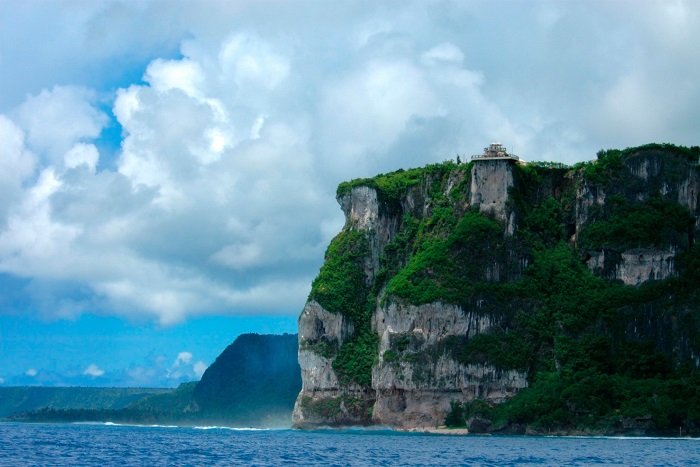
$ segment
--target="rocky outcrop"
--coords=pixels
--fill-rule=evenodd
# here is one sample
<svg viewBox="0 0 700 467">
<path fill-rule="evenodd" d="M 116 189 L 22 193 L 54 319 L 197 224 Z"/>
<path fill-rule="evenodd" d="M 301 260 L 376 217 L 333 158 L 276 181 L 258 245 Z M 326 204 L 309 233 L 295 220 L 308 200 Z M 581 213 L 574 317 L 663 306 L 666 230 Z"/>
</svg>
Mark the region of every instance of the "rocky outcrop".
<svg viewBox="0 0 700 467">
<path fill-rule="evenodd" d="M 471 177 L 470 204 L 479 208 L 480 212 L 489 212 L 506 225 L 506 235 L 513 235 L 515 228 L 515 221 L 512 210 L 507 209 L 508 191 L 514 184 L 513 171 L 513 161 L 501 159 L 491 160 L 485 159 L 479 161 L 472 166 Z"/>
<path fill-rule="evenodd" d="M 309 300 L 299 318 L 299 361 L 302 371 L 303 387 L 295 406 L 293 417 L 296 427 L 354 424 L 379 424 L 406 428 L 433 427 L 442 423 L 451 401 L 480 398 L 499 403 L 527 385 L 527 375 L 514 371 L 503 371 L 488 365 L 462 365 L 443 346 L 448 337 L 469 337 L 488 330 L 497 321 L 493 316 L 438 302 L 417 306 L 390 300 L 383 304 L 378 303 L 372 319 L 372 331 L 380 338 L 378 362 L 373 369 L 371 389 L 341 383 L 332 363 L 338 350 L 353 334 L 353 324 L 342 315 L 329 312 L 313 300 Z M 363 262 L 366 284 L 372 285 L 381 267 L 381 254 L 398 232 L 404 212 L 419 218 L 429 217 L 434 207 L 432 196 L 435 181 L 427 176 L 421 184 L 409 188 L 400 202 L 400 211 L 385 208 L 375 187 L 357 186 L 337 198 L 346 218 L 345 228 L 367 232 L 369 251 Z M 514 215 L 506 206 L 508 190 L 513 184 L 512 161 L 498 160 L 475 165 L 470 172 L 456 171 L 450 174 L 442 187 L 442 196 L 450 193 L 468 177 L 472 178 L 464 197 L 472 200 L 458 207 L 461 212 L 473 205 L 507 224 L 506 236 L 515 230 Z M 387 351 L 391 352 L 402 338 L 408 338 L 412 346 L 400 361 L 389 361 Z M 487 267 L 485 280 L 499 280 L 501 266 L 496 262 Z"/>
<path fill-rule="evenodd" d="M 673 248 L 664 250 L 654 249 L 637 248 L 624 251 L 620 253 L 614 251 L 604 250 L 592 253 L 586 263 L 592 272 L 609 280 L 619 280 L 628 285 L 637 286 L 652 280 L 663 280 L 675 274 L 675 259 L 676 252 Z"/>
<path fill-rule="evenodd" d="M 527 370 L 516 365 L 498 367 L 492 359 L 459 354 L 469 342 L 483 335 L 511 332 L 508 306 L 475 290 L 467 299 L 448 303 L 444 300 L 415 303 L 387 292 L 387 275 L 397 274 L 416 252 L 429 248 L 429 242 L 423 243 L 426 232 L 410 230 L 403 224 L 409 216 L 428 231 L 441 221 L 438 209 L 448 209 L 461 219 L 481 213 L 503 229 L 489 251 L 466 250 L 470 237 L 488 231 L 488 225 L 464 226 L 464 238 L 450 244 L 450 233 L 442 234 L 450 254 L 461 254 L 460 267 L 470 268 L 470 254 L 487 259 L 464 276 L 484 286 L 518 280 L 532 259 L 518 234 L 519 222 L 548 198 L 554 198 L 560 209 L 562 238 L 581 253 L 581 259 L 595 275 L 636 287 L 648 281 L 662 280 L 677 274 L 676 255 L 691 246 L 698 228 L 661 247 L 644 245 L 621 248 L 579 248 L 580 237 L 592 224 L 604 218 L 610 198 L 639 204 L 660 197 L 686 207 L 696 221 L 699 217 L 700 172 L 687 159 L 666 157 L 662 152 L 648 151 L 628 157 L 615 169 L 624 176 L 625 183 L 601 183 L 582 169 L 538 174 L 541 185 L 528 190 L 518 185 L 517 167 L 513 160 L 484 160 L 452 168 L 438 177 L 435 170 L 426 170 L 420 182 L 407 184 L 397 199 L 395 191 L 383 193 L 377 184 L 355 185 L 339 194 L 338 200 L 346 218 L 344 231 L 364 232 L 368 251 L 361 261 L 366 289 L 362 292 L 370 297 L 371 318 L 363 327 L 377 340 L 377 352 L 371 371 L 371 384 L 362 386 L 349 381 L 334 367 L 341 348 L 357 336 L 359 325 L 335 310 L 325 308 L 311 296 L 299 318 L 299 360 L 304 385 L 296 401 L 293 418 L 297 427 L 380 424 L 404 429 L 427 428 L 442 425 L 452 403 L 478 400 L 498 405 L 529 385 Z M 475 416 L 468 421 L 473 431 L 488 431 L 490 421 Z M 406 281 L 413 286 L 425 277 L 436 273 L 428 263 L 420 274 Z M 512 195 L 516 191 L 533 193 L 530 206 L 523 206 L 524 194 L 515 202 Z M 636 324 L 624 332 L 631 340 L 639 339 Z M 539 225 L 530 225 L 528 235 L 539 235 Z M 658 339 L 661 352 L 667 350 L 663 338 Z M 438 276 L 432 286 L 441 286 Z M 662 322 L 655 317 L 647 322 Z M 642 323 L 636 317 L 629 322 Z"/>
<path fill-rule="evenodd" d="M 366 186 L 354 187 L 349 194 L 338 198 L 339 203 L 346 217 L 346 228 L 371 232 L 368 237 L 370 253 L 365 261 L 365 272 L 367 283 L 371 283 L 380 267 L 379 263 L 380 255 L 384 247 L 395 236 L 401 218 L 381 211 L 376 189 Z"/>
<path fill-rule="evenodd" d="M 438 302 L 419 306 L 400 303 L 390 303 L 383 307 L 378 307 L 373 327 L 381 338 L 379 346 L 379 360 L 373 369 L 372 387 L 378 392 L 373 415 L 374 422 L 407 429 L 421 427 L 441 425 L 452 401 L 482 399 L 496 403 L 502 402 L 527 385 L 526 374 L 515 371 L 501 371 L 490 365 L 461 365 L 448 350 L 439 348 L 449 337 L 472 337 L 497 325 L 496 317 L 467 311 L 457 306 Z"/>
<path fill-rule="evenodd" d="M 700 229 L 700 211 L 698 201 L 700 193 L 700 173 L 697 168 L 697 163 L 690 163 L 683 158 L 672 157 L 660 150 L 646 150 L 625 158 L 623 165 L 623 177 L 607 187 L 585 180 L 582 173 L 576 175 L 581 180 L 577 185 L 575 200 L 575 233 L 574 240 L 578 240 L 578 234 L 597 220 L 605 208 L 607 199 L 611 197 L 621 198 L 640 203 L 648 202 L 653 196 L 675 202 L 686 208 L 695 220 L 695 230 Z M 622 281 L 624 284 L 637 286 L 649 280 L 663 280 L 676 274 L 675 257 L 681 247 L 687 247 L 694 234 L 690 233 L 691 239 L 686 238 L 678 244 L 666 245 L 662 247 L 639 247 L 619 249 L 601 249 L 587 252 L 586 261 L 590 270 L 606 279 Z M 659 225 L 654 228 L 664 227 Z"/>
</svg>

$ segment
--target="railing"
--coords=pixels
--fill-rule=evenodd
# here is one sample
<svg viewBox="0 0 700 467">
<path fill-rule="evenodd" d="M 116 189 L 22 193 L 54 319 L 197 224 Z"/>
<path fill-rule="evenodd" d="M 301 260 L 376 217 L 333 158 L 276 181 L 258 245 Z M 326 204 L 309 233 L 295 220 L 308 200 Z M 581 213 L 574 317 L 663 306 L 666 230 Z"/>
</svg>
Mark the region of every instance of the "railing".
<svg viewBox="0 0 700 467">
<path fill-rule="evenodd" d="M 473 160 L 478 159 L 504 159 L 519 160 L 518 156 L 505 153 L 501 154 L 495 155 L 484 154 L 480 155 L 475 155 L 471 156 L 472 161 Z"/>
</svg>

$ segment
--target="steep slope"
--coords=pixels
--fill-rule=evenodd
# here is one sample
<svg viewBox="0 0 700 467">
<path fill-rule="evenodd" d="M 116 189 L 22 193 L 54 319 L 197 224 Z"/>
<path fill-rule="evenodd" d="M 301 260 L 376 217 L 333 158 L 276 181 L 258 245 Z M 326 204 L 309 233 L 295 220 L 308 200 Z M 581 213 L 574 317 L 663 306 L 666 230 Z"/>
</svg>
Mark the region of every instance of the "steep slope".
<svg viewBox="0 0 700 467">
<path fill-rule="evenodd" d="M 211 366 L 204 373 L 201 380 L 194 389 L 193 400 L 197 416 L 212 422 L 234 423 L 249 426 L 288 426 L 292 423 L 290 418 L 295 399 L 301 387 L 301 372 L 296 358 L 297 348 L 297 335 L 272 335 L 243 334 L 227 347 Z"/>
<path fill-rule="evenodd" d="M 511 159 L 477 160 L 467 164 L 444 163 L 341 184 L 337 195 L 347 224 L 327 249 L 326 259 L 299 319 L 299 354 L 303 383 L 294 411 L 296 427 L 379 423 L 401 428 L 430 427 L 445 423 L 464 424 L 472 417 L 472 429 L 486 429 L 493 420 L 503 426 L 536 425 L 546 415 L 559 414 L 547 423 L 568 428 L 585 424 L 585 418 L 612 426 L 640 416 L 651 429 L 671 429 L 673 408 L 653 419 L 648 393 L 637 395 L 636 404 L 624 406 L 625 396 L 604 404 L 605 395 L 591 387 L 605 382 L 609 387 L 654 387 L 658 393 L 668 394 L 670 407 L 676 402 L 668 386 L 684 378 L 694 378 L 700 363 L 698 292 L 700 252 L 694 241 L 699 227 L 698 197 L 700 149 L 654 144 L 622 151 L 600 151 L 597 162 L 568 167 L 557 164 L 520 164 Z M 515 415 L 517 404 L 546 386 L 542 381 L 556 381 L 551 402 Z M 563 388 L 588 380 L 588 400 L 562 394 Z M 700 412 L 680 421 L 697 428 Z M 635 386 L 632 381 L 661 382 Z"/>
</svg>

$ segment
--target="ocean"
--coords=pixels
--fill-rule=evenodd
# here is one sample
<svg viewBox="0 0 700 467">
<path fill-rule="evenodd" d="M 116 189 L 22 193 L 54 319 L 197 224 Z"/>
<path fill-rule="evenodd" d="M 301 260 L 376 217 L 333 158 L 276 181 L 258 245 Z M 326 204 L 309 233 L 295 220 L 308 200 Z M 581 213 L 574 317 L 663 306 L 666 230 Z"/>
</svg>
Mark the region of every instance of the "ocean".
<svg viewBox="0 0 700 467">
<path fill-rule="evenodd" d="M 392 466 L 464 465 L 485 466 L 518 465 L 619 465 L 631 466 L 700 465 L 700 439 L 568 437 L 455 436 L 395 432 L 380 430 L 344 430 L 310 431 L 235 429 L 211 427 L 151 427 L 98 424 L 30 424 L 0 423 L 0 466 L 40 466 L 63 465 L 77 466 L 146 465 L 181 466 L 244 465 L 274 466 L 285 465 L 362 466 L 369 465 Z"/>
</svg>

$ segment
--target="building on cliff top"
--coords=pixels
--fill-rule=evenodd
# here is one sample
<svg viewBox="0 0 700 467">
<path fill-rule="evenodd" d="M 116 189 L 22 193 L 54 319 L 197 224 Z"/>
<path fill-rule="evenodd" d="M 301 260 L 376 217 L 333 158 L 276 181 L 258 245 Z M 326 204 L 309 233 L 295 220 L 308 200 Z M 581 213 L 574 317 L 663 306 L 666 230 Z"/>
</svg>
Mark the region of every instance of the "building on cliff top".
<svg viewBox="0 0 700 467">
<path fill-rule="evenodd" d="M 484 148 L 484 153 L 480 155 L 475 155 L 470 158 L 474 161 L 503 160 L 511 160 L 516 161 L 524 165 L 525 161 L 521 161 L 519 157 L 515 155 L 509 154 L 506 149 L 501 143 L 497 142 L 492 142 L 488 147 Z"/>
</svg>

